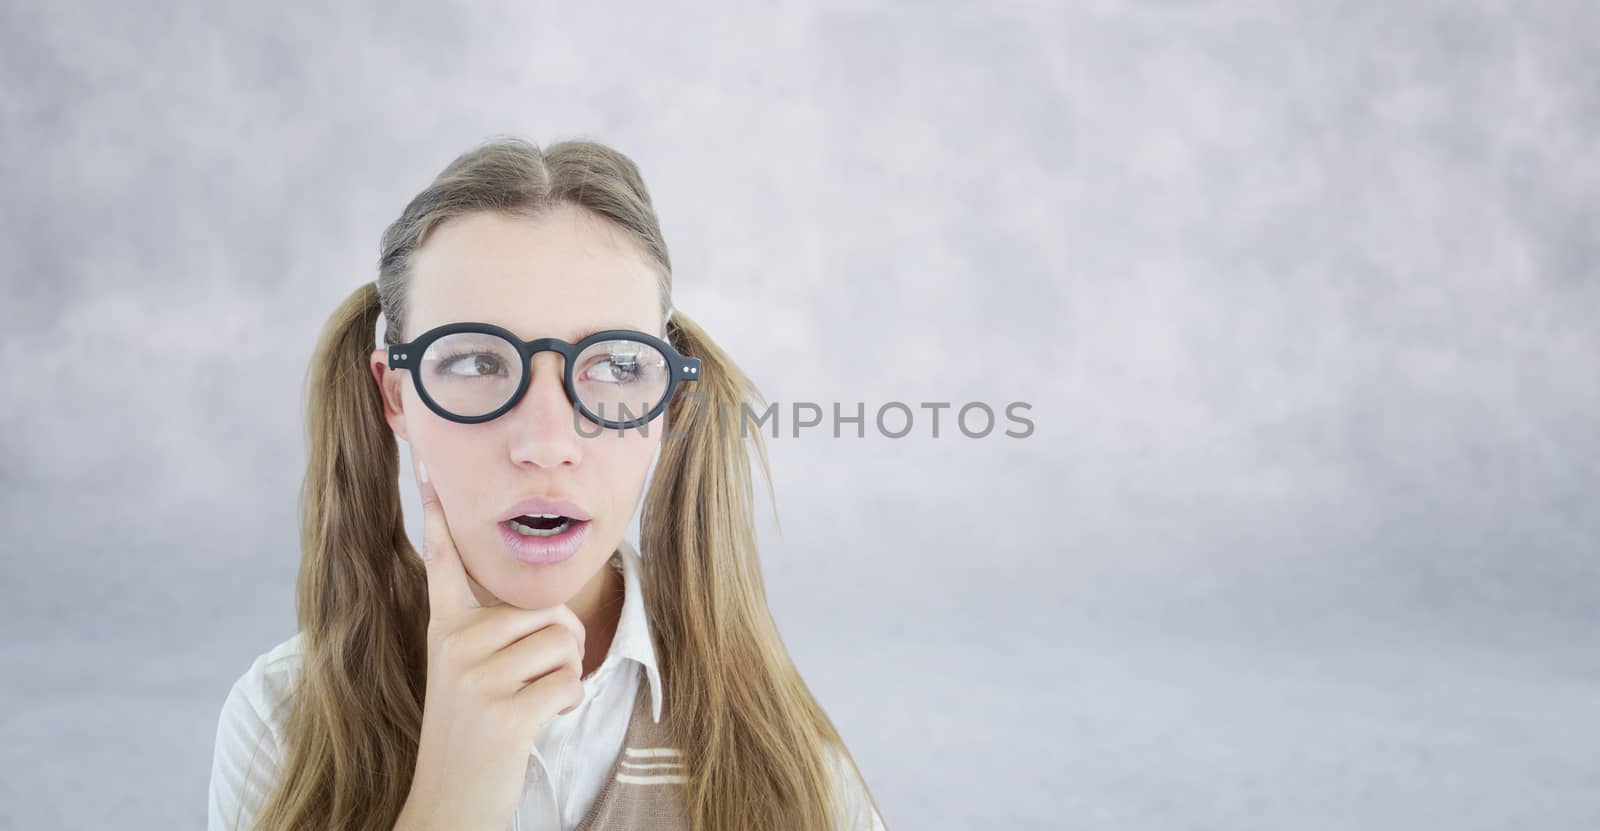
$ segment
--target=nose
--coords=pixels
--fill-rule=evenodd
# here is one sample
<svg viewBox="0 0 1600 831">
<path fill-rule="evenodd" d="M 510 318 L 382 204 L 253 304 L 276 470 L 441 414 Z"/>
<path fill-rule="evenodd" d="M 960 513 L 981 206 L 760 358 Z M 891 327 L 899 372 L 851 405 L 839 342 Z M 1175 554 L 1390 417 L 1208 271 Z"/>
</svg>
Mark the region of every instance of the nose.
<svg viewBox="0 0 1600 831">
<path fill-rule="evenodd" d="M 566 393 L 563 376 L 563 358 L 559 353 L 543 352 L 534 355 L 531 361 L 531 378 L 524 396 L 513 409 L 501 417 L 510 421 L 510 451 L 512 460 L 519 465 L 529 463 L 542 468 L 576 465 L 582 457 L 575 422 L 575 410 Z"/>
</svg>

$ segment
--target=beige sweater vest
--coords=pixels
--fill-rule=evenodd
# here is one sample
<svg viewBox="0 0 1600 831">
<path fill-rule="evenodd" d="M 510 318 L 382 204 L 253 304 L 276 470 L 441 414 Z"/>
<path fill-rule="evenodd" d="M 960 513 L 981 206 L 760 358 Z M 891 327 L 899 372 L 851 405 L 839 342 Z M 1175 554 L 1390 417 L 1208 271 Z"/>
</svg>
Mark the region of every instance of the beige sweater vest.
<svg viewBox="0 0 1600 831">
<path fill-rule="evenodd" d="M 687 777 L 681 750 L 667 745 L 666 722 L 670 715 L 667 706 L 662 708 L 662 723 L 656 723 L 651 716 L 651 690 L 641 665 L 637 694 L 621 750 L 601 791 L 577 827 L 577 831 L 609 831 L 626 829 L 644 831 L 687 831 L 688 825 L 682 797 L 683 784 Z"/>
</svg>

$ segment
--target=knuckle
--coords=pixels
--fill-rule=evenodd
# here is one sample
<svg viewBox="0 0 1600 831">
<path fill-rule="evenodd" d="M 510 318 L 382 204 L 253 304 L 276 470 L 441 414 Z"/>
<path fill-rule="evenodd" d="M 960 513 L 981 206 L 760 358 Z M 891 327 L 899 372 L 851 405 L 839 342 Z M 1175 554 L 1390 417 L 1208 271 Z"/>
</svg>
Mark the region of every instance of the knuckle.
<svg viewBox="0 0 1600 831">
<path fill-rule="evenodd" d="M 577 673 L 567 664 L 563 664 L 559 669 L 552 673 L 552 685 L 563 694 L 569 695 L 575 692 L 581 693 L 582 685 Z"/>
<path fill-rule="evenodd" d="M 581 654 L 577 637 L 571 630 L 560 626 L 550 626 L 540 632 L 541 640 L 547 648 L 560 657 L 564 658 Z"/>
<path fill-rule="evenodd" d="M 581 685 L 577 680 L 576 674 L 571 670 L 570 665 L 564 665 L 552 670 L 537 679 L 533 685 L 536 689 L 540 698 L 550 702 L 571 700 L 575 690 L 581 690 Z"/>
<path fill-rule="evenodd" d="M 574 630 L 581 638 L 585 633 L 585 627 L 582 621 L 575 612 L 568 607 L 562 606 L 562 617 Z"/>
<path fill-rule="evenodd" d="M 570 670 L 563 670 L 564 681 L 563 692 L 565 699 L 574 702 L 581 702 L 584 697 L 584 688 L 578 675 Z"/>
</svg>

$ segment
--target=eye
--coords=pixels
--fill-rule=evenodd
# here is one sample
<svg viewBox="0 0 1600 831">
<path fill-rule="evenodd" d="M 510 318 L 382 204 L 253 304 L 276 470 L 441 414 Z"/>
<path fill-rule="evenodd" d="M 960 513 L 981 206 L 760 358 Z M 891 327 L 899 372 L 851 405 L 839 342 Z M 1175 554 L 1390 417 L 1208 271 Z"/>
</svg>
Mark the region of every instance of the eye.
<svg viewBox="0 0 1600 831">
<path fill-rule="evenodd" d="M 633 354 L 615 353 L 607 357 L 600 358 L 585 367 L 582 380 L 619 384 L 631 383 L 639 374 L 638 356 Z"/>
<path fill-rule="evenodd" d="M 443 375 L 461 377 L 502 376 L 506 374 L 505 366 L 500 357 L 492 353 L 478 352 L 466 352 L 448 356 L 439 362 L 439 373 Z"/>
</svg>

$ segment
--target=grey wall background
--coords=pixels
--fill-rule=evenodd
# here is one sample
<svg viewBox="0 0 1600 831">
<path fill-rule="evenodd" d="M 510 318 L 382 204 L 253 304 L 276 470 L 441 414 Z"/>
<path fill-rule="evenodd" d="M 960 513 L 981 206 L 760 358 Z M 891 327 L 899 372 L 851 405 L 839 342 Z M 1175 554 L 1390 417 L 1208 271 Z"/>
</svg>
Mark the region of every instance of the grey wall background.
<svg viewBox="0 0 1600 831">
<path fill-rule="evenodd" d="M 603 139 L 635 158 L 652 188 L 675 259 L 679 305 L 704 322 L 776 402 L 1032 402 L 1030 438 L 939 436 L 834 438 L 826 431 L 770 441 L 782 526 L 761 529 L 771 606 L 808 681 L 846 735 L 892 828 L 1583 828 L 1600 820 L 1599 546 L 1600 400 L 1597 6 L 1587 3 L 1135 3 L 777 4 L 758 12 L 721 5 L 421 4 L 8 3 L 0 14 L 4 290 L 0 304 L 0 517 L 7 578 L 0 586 L 0 827 L 202 827 L 215 717 L 228 687 L 256 655 L 293 633 L 297 490 L 303 462 L 300 384 L 316 331 L 339 298 L 374 273 L 378 233 L 453 155 L 494 133 Z"/>
</svg>

